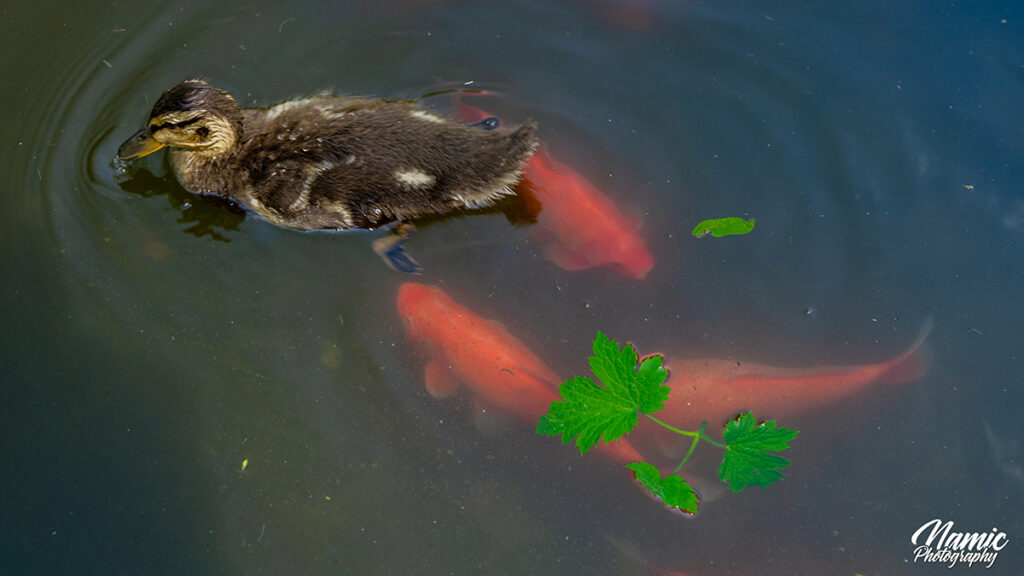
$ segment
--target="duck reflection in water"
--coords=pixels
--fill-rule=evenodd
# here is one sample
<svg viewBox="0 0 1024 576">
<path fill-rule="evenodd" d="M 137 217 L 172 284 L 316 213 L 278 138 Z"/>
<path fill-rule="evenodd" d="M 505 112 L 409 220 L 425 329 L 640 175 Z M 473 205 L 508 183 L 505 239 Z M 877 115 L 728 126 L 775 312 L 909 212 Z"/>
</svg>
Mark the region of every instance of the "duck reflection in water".
<svg viewBox="0 0 1024 576">
<path fill-rule="evenodd" d="M 169 205 L 181 214 L 175 221 L 188 226 L 182 231 L 198 238 L 206 237 L 221 242 L 230 242 L 229 234 L 238 231 L 240 225 L 245 218 L 245 210 L 229 200 L 214 196 L 198 196 L 183 189 L 172 174 L 158 176 L 145 169 L 138 169 L 129 172 L 125 171 L 117 181 L 118 186 L 125 192 L 147 198 L 166 196 Z"/>
</svg>

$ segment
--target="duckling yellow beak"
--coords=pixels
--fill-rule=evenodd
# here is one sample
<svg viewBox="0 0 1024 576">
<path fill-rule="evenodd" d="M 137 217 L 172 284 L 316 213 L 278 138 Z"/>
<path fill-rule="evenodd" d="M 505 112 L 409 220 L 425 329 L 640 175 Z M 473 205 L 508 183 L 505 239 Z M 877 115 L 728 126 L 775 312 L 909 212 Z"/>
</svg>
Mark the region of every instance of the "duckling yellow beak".
<svg viewBox="0 0 1024 576">
<path fill-rule="evenodd" d="M 118 150 L 117 155 L 120 160 L 133 160 L 145 156 L 158 150 L 165 146 L 153 138 L 148 127 L 140 130 L 121 145 Z"/>
</svg>

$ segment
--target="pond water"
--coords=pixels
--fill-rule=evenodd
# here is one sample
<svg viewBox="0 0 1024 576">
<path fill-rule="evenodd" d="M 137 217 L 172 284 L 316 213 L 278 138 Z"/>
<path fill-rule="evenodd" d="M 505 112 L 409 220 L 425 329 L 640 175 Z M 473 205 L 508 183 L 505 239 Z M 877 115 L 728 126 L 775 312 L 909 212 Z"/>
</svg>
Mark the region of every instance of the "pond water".
<svg viewBox="0 0 1024 576">
<path fill-rule="evenodd" d="M 594 1 L 236 3 L 187 1 L 103 5 L 45 1 L 5 6 L 2 12 L 3 132 L 2 284 L 0 574 L 946 574 L 945 564 L 914 562 L 913 532 L 933 517 L 954 522 L 958 532 L 1006 532 L 1009 542 L 990 569 L 975 566 L 957 573 L 1024 574 L 1021 315 L 1024 218 L 1024 15 L 1016 3 L 859 2 L 855 3 Z M 566 271 L 547 259 L 528 226 L 511 226 L 500 213 L 454 218 L 422 227 L 407 245 L 424 269 L 416 281 L 439 286 L 482 317 L 496 319 L 562 376 L 585 373 L 591 340 L 598 330 L 671 358 L 713 357 L 792 367 L 874 363 L 899 355 L 931 317 L 926 376 L 780 422 L 800 429 L 786 479 L 766 489 L 724 494 L 709 482 L 705 507 L 696 519 L 671 514 L 639 492 L 617 465 L 578 454 L 511 418 L 481 424 L 469 394 L 437 401 L 424 391 L 423 357 L 410 345 L 394 306 L 398 286 L 412 278 L 387 269 L 369 248 L 381 232 L 301 234 L 183 191 L 160 152 L 121 172 L 112 163 L 118 145 L 141 126 L 160 92 L 189 77 L 204 77 L 256 108 L 326 88 L 349 94 L 410 98 L 457 88 L 491 91 L 472 102 L 513 123 L 533 117 L 551 154 L 586 177 L 636 221 L 656 264 L 643 280 L 606 268 Z M 689 233 L 700 219 L 754 216 L 757 228 L 747 236 L 696 239 Z M 684 470 L 712 478 L 714 447 Z M 448 115 L 454 102 L 444 95 L 422 99 L 425 107 Z"/>
</svg>

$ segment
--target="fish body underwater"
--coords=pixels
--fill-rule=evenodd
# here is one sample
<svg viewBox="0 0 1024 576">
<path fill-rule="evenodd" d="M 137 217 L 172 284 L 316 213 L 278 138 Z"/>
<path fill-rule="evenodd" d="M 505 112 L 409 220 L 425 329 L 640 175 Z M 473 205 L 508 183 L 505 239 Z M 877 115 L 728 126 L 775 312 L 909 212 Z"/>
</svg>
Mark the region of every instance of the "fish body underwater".
<svg viewBox="0 0 1024 576">
<path fill-rule="evenodd" d="M 397 298 L 398 313 L 404 321 L 408 338 L 427 352 L 428 360 L 425 370 L 425 385 L 431 396 L 441 399 L 451 395 L 462 385 L 472 391 L 478 408 L 507 413 L 534 427 L 552 402 L 560 400 L 557 387 L 563 380 L 521 342 L 495 321 L 483 318 L 455 301 L 440 288 L 411 282 L 400 286 Z M 596 450 L 620 462 L 636 462 L 644 459 L 628 442 L 623 440 L 612 443 L 599 443 Z"/>
<path fill-rule="evenodd" d="M 526 163 L 518 191 L 526 191 L 540 206 L 533 239 L 543 246 L 546 257 L 563 269 L 573 271 L 597 267 L 609 267 L 628 276 L 638 279 L 643 279 L 655 264 L 653 256 L 648 250 L 644 239 L 639 235 L 636 220 L 623 213 L 618 206 L 582 175 L 567 165 L 554 159 L 543 144 Z M 462 122 L 477 123 L 493 117 L 485 111 L 456 99 L 456 117 Z"/>
<path fill-rule="evenodd" d="M 922 328 L 915 342 L 901 354 L 881 363 L 841 366 L 817 366 L 802 368 L 790 368 L 726 359 L 699 358 L 674 360 L 666 357 L 665 365 L 670 371 L 668 384 L 672 388 L 664 409 L 657 414 L 658 418 L 684 429 L 695 429 L 706 420 L 711 430 L 720 429 L 725 422 L 744 412 L 751 412 L 759 419 L 778 419 L 782 425 L 789 418 L 839 403 L 854 396 L 875 389 L 893 386 L 919 379 L 927 372 L 928 362 L 921 348 L 931 329 L 930 318 Z"/>
<path fill-rule="evenodd" d="M 559 267 L 572 271 L 598 267 L 609 267 L 635 279 L 643 279 L 654 265 L 654 260 L 643 239 L 637 232 L 638 225 L 628 217 L 605 195 L 575 170 L 551 157 L 546 148 L 541 146 L 525 165 L 521 186 L 529 186 L 543 207 L 537 219 L 537 241 L 545 245 L 546 255 Z"/>
</svg>

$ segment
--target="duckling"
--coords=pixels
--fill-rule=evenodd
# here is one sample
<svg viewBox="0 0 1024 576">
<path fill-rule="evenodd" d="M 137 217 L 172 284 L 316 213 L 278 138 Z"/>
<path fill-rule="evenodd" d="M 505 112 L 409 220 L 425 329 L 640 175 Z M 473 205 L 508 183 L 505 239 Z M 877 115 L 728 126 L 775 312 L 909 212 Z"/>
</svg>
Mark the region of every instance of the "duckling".
<svg viewBox="0 0 1024 576">
<path fill-rule="evenodd" d="M 169 146 L 174 170 L 183 186 L 194 193 L 220 195 L 276 224 L 302 230 L 374 228 L 389 224 L 490 206 L 511 193 L 537 144 L 535 123 L 527 122 L 515 129 L 467 126 L 424 110 L 411 103 L 322 94 L 261 109 L 241 108 L 230 94 L 196 78 L 182 82 L 165 92 L 155 103 L 146 126 L 122 144 L 116 155 L 127 162 Z"/>
</svg>

